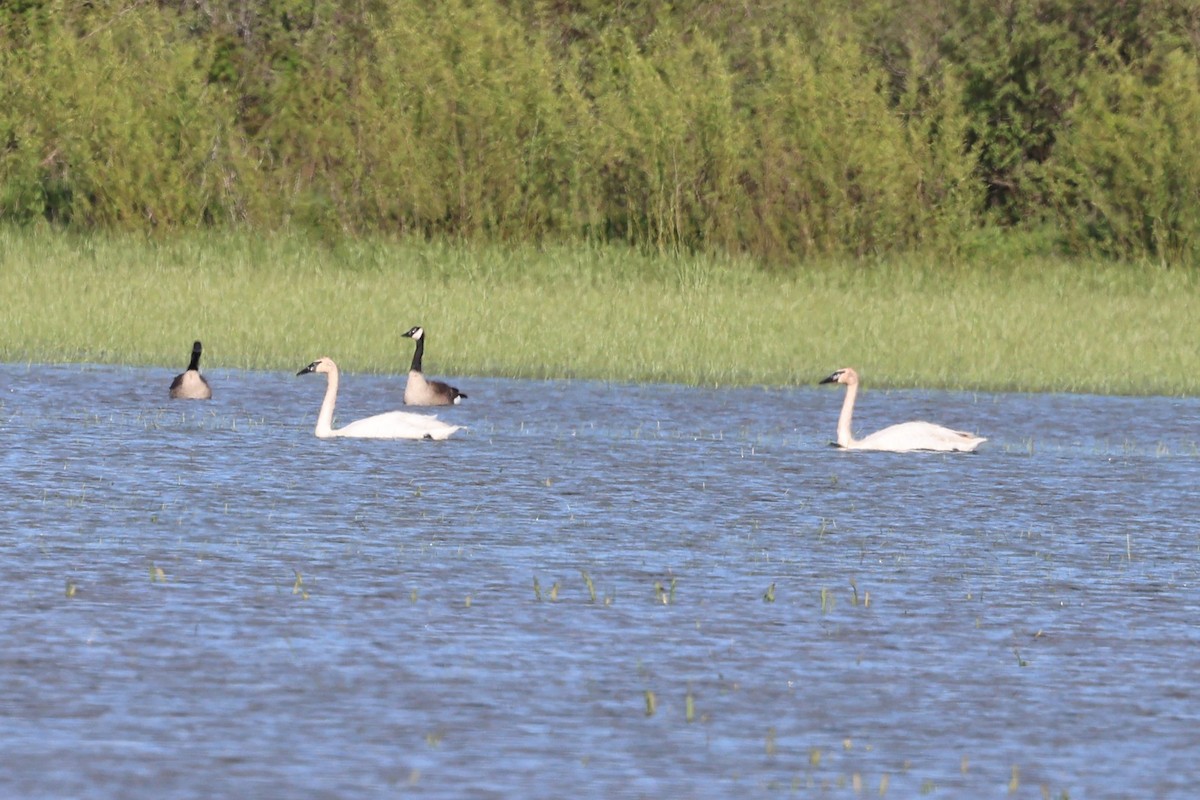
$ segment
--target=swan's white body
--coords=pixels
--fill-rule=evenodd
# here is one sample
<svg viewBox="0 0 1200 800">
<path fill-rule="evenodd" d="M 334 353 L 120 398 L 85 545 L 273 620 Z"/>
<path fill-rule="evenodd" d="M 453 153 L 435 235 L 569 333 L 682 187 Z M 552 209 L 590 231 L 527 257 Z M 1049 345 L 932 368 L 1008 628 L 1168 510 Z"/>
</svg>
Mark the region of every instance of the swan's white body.
<svg viewBox="0 0 1200 800">
<path fill-rule="evenodd" d="M 852 416 L 858 388 L 858 375 L 852 368 L 843 368 L 824 379 L 820 383 L 843 383 L 847 388 L 837 427 L 837 446 L 847 449 L 900 452 L 923 450 L 972 452 L 987 439 L 924 421 L 900 423 L 886 428 L 861 439 L 854 439 L 851 430 Z"/>
<path fill-rule="evenodd" d="M 319 439 L 340 437 L 384 439 L 427 439 L 444 440 L 462 427 L 441 421 L 436 417 L 401 411 L 393 411 L 358 420 L 338 429 L 332 427 L 333 417 L 339 383 L 339 369 L 331 359 L 324 357 L 313 362 L 296 374 L 321 373 L 327 374 L 327 388 L 316 423 L 315 434 Z"/>
</svg>

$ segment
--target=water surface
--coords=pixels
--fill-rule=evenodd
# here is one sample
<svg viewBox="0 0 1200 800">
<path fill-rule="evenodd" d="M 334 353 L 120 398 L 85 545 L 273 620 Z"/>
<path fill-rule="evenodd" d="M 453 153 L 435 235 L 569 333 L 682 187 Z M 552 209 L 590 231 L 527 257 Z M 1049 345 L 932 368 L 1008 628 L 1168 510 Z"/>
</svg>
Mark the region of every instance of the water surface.
<svg viewBox="0 0 1200 800">
<path fill-rule="evenodd" d="M 848 453 L 830 447 L 842 394 L 834 387 L 719 389 L 453 378 L 471 399 L 440 416 L 470 428 L 448 442 L 318 441 L 312 433 L 324 378 L 280 373 L 211 371 L 212 402 L 167 401 L 172 370 L 0 364 L 0 548 L 0 796 L 35 798 L 381 797 L 589 797 L 918 796 L 1190 797 L 1200 781 L 1200 524 L 1195 489 L 1200 478 L 1200 401 L 1188 399 L 865 391 L 855 422 L 861 432 L 921 417 L 991 437 L 976 455 Z M 343 422 L 400 406 L 404 377 L 345 375 L 337 417 Z"/>
</svg>

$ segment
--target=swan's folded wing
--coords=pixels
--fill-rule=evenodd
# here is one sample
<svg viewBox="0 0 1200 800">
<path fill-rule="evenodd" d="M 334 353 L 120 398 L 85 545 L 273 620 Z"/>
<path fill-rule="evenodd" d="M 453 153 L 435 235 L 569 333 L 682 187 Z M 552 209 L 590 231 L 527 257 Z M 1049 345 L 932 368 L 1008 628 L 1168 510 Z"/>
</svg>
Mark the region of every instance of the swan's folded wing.
<svg viewBox="0 0 1200 800">
<path fill-rule="evenodd" d="M 968 433 L 954 430 L 928 422 L 917 421 L 894 425 L 857 441 L 855 445 L 857 449 L 882 450 L 896 452 L 902 452 L 918 450 L 943 451 L 972 451 L 987 439 Z"/>
<path fill-rule="evenodd" d="M 462 427 L 441 421 L 434 415 L 425 415 L 401 411 L 394 411 L 358 420 L 336 430 L 338 436 L 357 438 L 432 439 L 444 440 Z"/>
</svg>

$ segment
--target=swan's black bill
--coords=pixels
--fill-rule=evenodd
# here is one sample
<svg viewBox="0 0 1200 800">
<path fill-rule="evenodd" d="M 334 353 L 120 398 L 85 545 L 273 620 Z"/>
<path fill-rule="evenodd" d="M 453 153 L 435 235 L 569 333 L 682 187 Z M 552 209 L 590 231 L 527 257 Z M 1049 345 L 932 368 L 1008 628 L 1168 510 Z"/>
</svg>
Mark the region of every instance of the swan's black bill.
<svg viewBox="0 0 1200 800">
<path fill-rule="evenodd" d="M 819 385 L 829 383 L 836 383 L 841 373 L 840 371 L 837 371 L 828 376 L 820 381 L 819 380 Z"/>
<path fill-rule="evenodd" d="M 315 372 L 318 362 L 314 361 L 304 368 L 297 373 L 297 377 L 298 376 Z"/>
</svg>

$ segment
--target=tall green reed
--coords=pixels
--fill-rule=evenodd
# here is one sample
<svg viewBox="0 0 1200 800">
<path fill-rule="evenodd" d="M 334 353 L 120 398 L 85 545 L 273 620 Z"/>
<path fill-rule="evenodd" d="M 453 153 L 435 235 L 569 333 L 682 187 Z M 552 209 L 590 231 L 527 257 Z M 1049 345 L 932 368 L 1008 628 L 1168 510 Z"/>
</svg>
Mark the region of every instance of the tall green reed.
<svg viewBox="0 0 1200 800">
<path fill-rule="evenodd" d="M 733 257 L 651 256 L 620 246 L 479 247 L 441 243 L 222 233 L 160 240 L 123 236 L 74 236 L 0 228 L 0 291 L 6 299 L 6 313 L 0 320 L 0 359 L 173 365 L 182 360 L 194 338 L 205 341 L 207 368 L 292 369 L 320 355 L 333 356 L 345 369 L 400 373 L 407 369 L 412 343 L 399 334 L 419 323 L 431 334 L 425 367 L 432 373 L 675 382 L 706 385 L 809 385 L 840 366 L 856 366 L 869 386 L 1183 394 L 1197 391 L 1200 356 L 1190 342 L 1197 277 L 1190 272 L 1135 265 L 1038 259 L 949 270 L 935 258 L 845 262 L 831 260 L 782 274 Z"/>
</svg>

